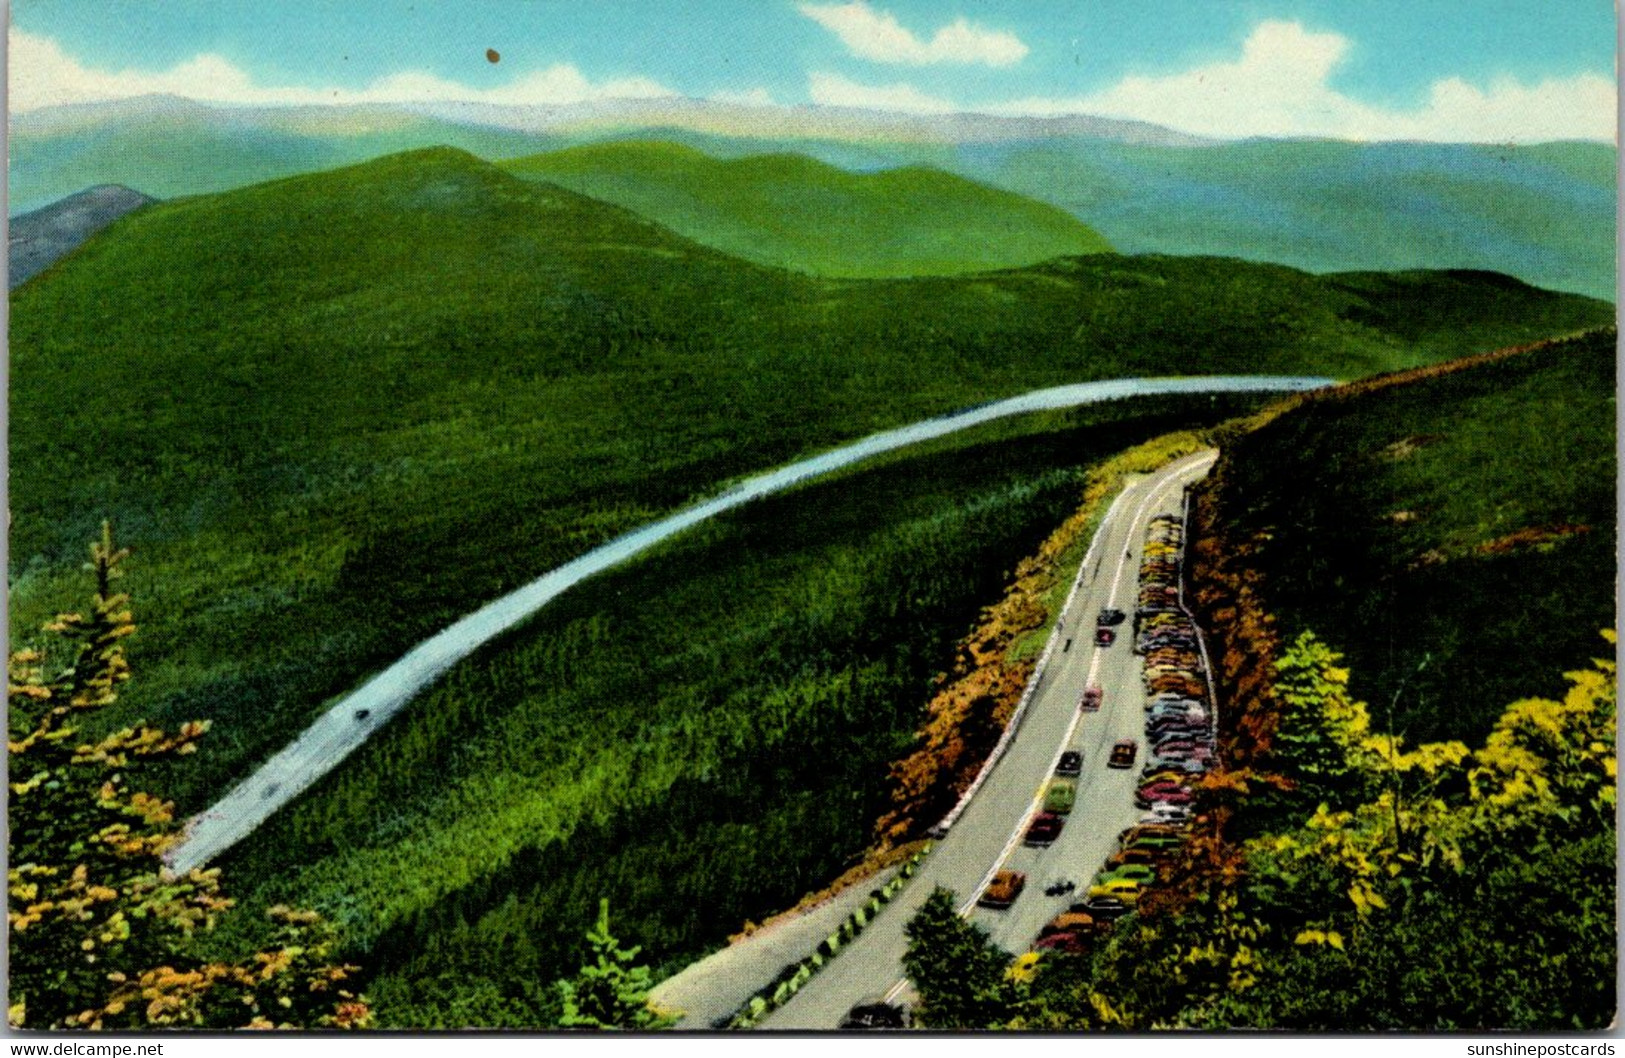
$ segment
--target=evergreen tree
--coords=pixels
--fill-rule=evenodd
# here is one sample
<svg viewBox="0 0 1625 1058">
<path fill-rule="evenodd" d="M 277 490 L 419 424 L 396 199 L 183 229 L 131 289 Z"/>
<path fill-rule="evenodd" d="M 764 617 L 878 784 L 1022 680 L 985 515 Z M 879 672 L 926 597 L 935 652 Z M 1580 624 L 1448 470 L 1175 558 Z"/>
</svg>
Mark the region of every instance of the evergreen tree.
<svg viewBox="0 0 1625 1058">
<path fill-rule="evenodd" d="M 119 686 L 131 677 L 122 642 L 135 630 L 126 595 L 113 590 L 128 552 L 115 547 L 110 526 L 104 524 L 101 539 L 90 547 L 96 588 L 90 615 L 64 612 L 44 628 L 54 636 L 42 647 L 13 652 L 9 660 L 8 746 L 10 754 L 8 920 L 10 928 L 9 1021 L 15 1027 L 113 1029 L 262 1027 L 363 1027 L 371 1020 L 365 1000 L 344 988 L 355 968 L 328 964 L 335 939 L 331 926 L 312 913 L 277 907 L 273 946 L 241 963 L 213 962 L 194 953 L 193 935 L 209 929 L 233 904 L 222 891 L 219 869 L 174 874 L 161 856 L 180 839 L 172 804 L 130 785 L 149 760 L 192 754 L 208 725 L 188 722 L 173 734 L 139 723 L 92 742 L 80 742 L 76 718 L 117 702 Z"/>
<path fill-rule="evenodd" d="M 993 945 L 987 932 L 958 915 L 953 892 L 938 886 L 905 929 L 909 943 L 904 965 L 922 999 L 915 1013 L 919 1024 L 933 1028 L 965 1029 L 990 1027 L 1011 1017 L 1012 984 L 1006 973 L 1012 956 Z"/>
<path fill-rule="evenodd" d="M 651 972 L 648 967 L 635 964 L 641 947 L 621 948 L 618 939 L 609 932 L 609 899 L 603 898 L 600 904 L 600 914 L 594 929 L 586 934 L 594 960 L 583 966 L 574 979 L 558 982 L 564 1011 L 558 1024 L 566 1027 L 585 1028 L 654 1030 L 669 1027 L 676 1019 L 650 1005 Z"/>
</svg>

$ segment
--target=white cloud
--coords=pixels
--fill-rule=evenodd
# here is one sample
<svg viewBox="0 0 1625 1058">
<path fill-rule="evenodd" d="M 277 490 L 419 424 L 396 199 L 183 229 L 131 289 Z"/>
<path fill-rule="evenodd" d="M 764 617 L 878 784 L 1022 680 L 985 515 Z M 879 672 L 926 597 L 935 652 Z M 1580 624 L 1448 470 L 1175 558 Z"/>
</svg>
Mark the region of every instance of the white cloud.
<svg viewBox="0 0 1625 1058">
<path fill-rule="evenodd" d="M 801 13 L 835 34 L 854 55 L 877 62 L 912 65 L 927 65 L 941 63 L 978 64 L 999 67 L 1016 64 L 1030 52 L 1028 46 L 1012 33 L 987 29 L 960 18 L 938 30 L 928 43 L 921 40 L 898 22 L 894 16 L 871 8 L 865 0 L 852 0 L 846 3 L 802 3 L 797 6 Z"/>
<path fill-rule="evenodd" d="M 403 72 L 384 77 L 361 90 L 257 85 L 250 76 L 221 56 L 204 53 L 164 71 L 109 71 L 87 68 L 61 50 L 55 41 L 13 27 L 9 33 L 8 104 L 14 114 L 52 105 L 110 100 L 148 94 L 171 94 L 211 103 L 266 105 L 291 104 L 471 101 L 513 105 L 567 104 L 607 98 L 640 98 L 674 96 L 671 90 L 649 78 L 635 77 L 593 83 L 571 64 L 561 64 L 522 75 L 502 86 L 481 90 L 424 72 Z"/>
<path fill-rule="evenodd" d="M 1313 33 L 1296 22 L 1264 21 L 1255 27 L 1238 58 L 1166 76 L 1129 76 L 1102 92 L 1072 99 L 1032 98 L 981 108 L 996 113 L 1049 116 L 1076 113 L 1146 121 L 1193 133 L 1224 138 L 1253 136 L 1481 142 L 1530 142 L 1574 138 L 1612 140 L 1616 121 L 1616 90 L 1613 80 L 1594 73 L 1524 85 L 1506 78 L 1481 89 L 1455 77 L 1434 82 L 1426 103 L 1412 110 L 1389 109 L 1363 103 L 1333 88 L 1328 82 L 1350 48 L 1348 39 L 1335 33 Z"/>
<path fill-rule="evenodd" d="M 878 86 L 859 84 L 837 74 L 825 72 L 814 72 L 809 75 L 809 94 L 813 102 L 820 105 L 850 107 L 906 113 L 950 113 L 961 109 L 949 100 L 931 96 L 906 83 Z"/>
</svg>

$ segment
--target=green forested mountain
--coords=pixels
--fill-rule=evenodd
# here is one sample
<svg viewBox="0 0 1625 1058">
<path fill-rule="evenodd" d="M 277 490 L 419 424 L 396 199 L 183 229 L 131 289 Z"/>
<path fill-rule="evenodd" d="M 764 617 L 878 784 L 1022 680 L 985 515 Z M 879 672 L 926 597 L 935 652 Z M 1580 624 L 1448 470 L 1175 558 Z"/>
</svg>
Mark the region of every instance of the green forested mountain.
<svg viewBox="0 0 1625 1058">
<path fill-rule="evenodd" d="M 1128 375 L 1270 372 L 1363 376 L 1607 322 L 1612 306 L 1475 272 L 1328 276 L 1215 258 L 1084 256 L 976 275 L 884 280 L 821 279 L 739 260 L 620 208 L 544 182 L 520 179 L 460 151 L 436 149 L 159 205 L 129 215 L 14 292 L 11 323 L 12 627 L 19 640 L 77 592 L 84 544 L 107 517 L 133 552 L 126 581 L 141 624 L 129 654 L 141 678 L 103 721 L 212 719 L 207 748 L 164 788 L 186 812 L 202 806 L 368 673 L 471 609 L 609 538 L 757 471 L 860 435 L 1039 386 Z M 484 939 L 536 931 L 510 964 L 545 983 L 587 923 L 602 880 L 644 878 L 629 919 L 668 955 L 696 950 L 733 926 L 695 916 L 714 891 L 704 871 L 732 856 L 719 906 L 748 914 L 815 885 L 861 843 L 886 760 L 913 725 L 909 706 L 997 578 L 1073 500 L 1080 458 L 1225 409 L 1207 403 L 1098 409 L 1049 424 L 1050 437 L 954 456 L 777 507 L 761 506 L 681 544 L 684 578 L 651 564 L 605 580 L 450 674 L 432 708 L 415 710 L 232 858 L 255 900 L 310 896 L 374 953 L 402 1010 L 496 1010 L 519 1024 L 513 980 L 430 987 L 411 951 L 499 952 Z M 523 836 L 493 859 L 490 845 L 422 842 L 467 831 Z M 802 797 L 779 803 L 827 753 L 851 756 Z M 385 855 L 432 864 L 435 889 Z M 560 879 L 568 894 L 520 883 L 537 872 Z M 669 808 L 669 827 L 646 825 L 650 804 Z M 695 867 L 689 835 L 704 831 L 707 852 Z M 670 638 L 679 617 L 699 640 Z"/>
<path fill-rule="evenodd" d="M 899 276 L 949 274 L 1033 264 L 1053 257 L 1108 252 L 1106 241 L 1076 217 L 1056 207 L 926 167 L 912 166 L 865 174 L 848 172 L 798 154 L 775 154 L 723 160 L 671 142 L 619 141 L 572 148 L 502 163 L 504 169 L 519 176 L 542 179 L 631 209 L 695 240 L 749 260 L 824 276 Z"/>
</svg>

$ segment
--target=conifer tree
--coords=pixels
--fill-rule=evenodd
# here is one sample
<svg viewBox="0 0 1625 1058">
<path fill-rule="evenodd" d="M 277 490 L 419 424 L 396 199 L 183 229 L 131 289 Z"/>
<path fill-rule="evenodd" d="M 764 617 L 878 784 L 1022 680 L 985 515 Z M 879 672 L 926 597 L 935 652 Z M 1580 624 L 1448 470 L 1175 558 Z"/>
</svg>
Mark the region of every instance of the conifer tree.
<svg viewBox="0 0 1625 1058">
<path fill-rule="evenodd" d="M 275 907 L 273 946 L 242 963 L 212 961 L 195 954 L 193 939 L 233 905 L 222 890 L 219 869 L 171 873 L 161 858 L 181 837 L 172 804 L 131 784 L 149 761 L 192 754 L 208 724 L 188 723 L 171 733 L 139 723 L 90 742 L 80 740 L 77 718 L 116 703 L 120 686 L 131 677 L 122 642 L 136 630 L 125 594 L 113 590 L 128 552 L 115 546 L 108 524 L 89 551 L 96 584 L 90 613 L 64 613 L 45 626 L 48 643 L 10 655 L 8 737 L 10 764 L 8 919 L 10 928 L 9 1021 L 14 1028 L 146 1029 L 168 1027 L 363 1027 L 371 1020 L 367 1003 L 344 987 L 356 968 L 328 963 L 336 939 L 331 927 L 313 913 Z"/>
<path fill-rule="evenodd" d="M 919 1023 L 934 1028 L 966 1029 L 990 1027 L 1010 1017 L 1013 998 L 1006 972 L 1011 962 L 1011 956 L 994 945 L 986 932 L 958 914 L 951 891 L 938 886 L 904 930 L 910 943 L 903 963 L 922 998 L 915 1014 Z"/>
<path fill-rule="evenodd" d="M 600 914 L 594 929 L 586 934 L 594 960 L 583 966 L 574 979 L 558 982 L 564 1009 L 559 1024 L 566 1027 L 583 1028 L 653 1030 L 669 1027 L 676 1019 L 650 1004 L 651 970 L 635 962 L 641 947 L 624 948 L 610 931 L 608 898 L 600 901 Z"/>
</svg>

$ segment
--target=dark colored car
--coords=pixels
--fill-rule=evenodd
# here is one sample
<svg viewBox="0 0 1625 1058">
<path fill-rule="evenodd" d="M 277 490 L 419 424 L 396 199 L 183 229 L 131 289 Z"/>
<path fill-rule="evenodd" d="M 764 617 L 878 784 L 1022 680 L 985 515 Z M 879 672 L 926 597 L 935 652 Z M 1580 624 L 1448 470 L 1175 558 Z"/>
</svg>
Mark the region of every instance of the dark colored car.
<svg viewBox="0 0 1625 1058">
<path fill-rule="evenodd" d="M 1094 712 L 1100 709 L 1103 697 L 1102 689 L 1097 686 L 1090 686 L 1084 691 L 1080 704 L 1080 710 L 1084 712 Z"/>
<path fill-rule="evenodd" d="M 1041 812 L 1030 822 L 1023 843 L 1029 846 L 1042 848 L 1052 845 L 1061 832 L 1064 825 L 1064 817 L 1053 812 Z"/>
<path fill-rule="evenodd" d="M 881 999 L 863 1001 L 852 1008 L 840 1023 L 839 1028 L 864 1030 L 885 1029 L 907 1029 L 910 1023 L 908 1011 L 905 1005 L 888 1003 Z"/>
<path fill-rule="evenodd" d="M 1116 769 L 1125 769 L 1133 766 L 1137 752 L 1137 745 L 1132 739 L 1125 739 L 1117 742 L 1112 749 L 1108 763 L 1108 767 Z"/>
<path fill-rule="evenodd" d="M 1170 716 L 1155 716 L 1148 720 L 1146 726 L 1148 733 L 1165 732 L 1187 732 L 1197 734 L 1205 734 L 1208 729 L 1206 721 L 1186 717 Z"/>
<path fill-rule="evenodd" d="M 1121 624 L 1126 618 L 1124 611 L 1113 608 L 1105 608 L 1100 611 L 1098 618 L 1098 624 L 1102 626 L 1115 626 Z"/>
<path fill-rule="evenodd" d="M 1112 628 L 1106 627 L 1101 627 L 1096 629 L 1094 640 L 1097 646 L 1107 647 L 1111 646 L 1115 641 L 1116 635 Z"/>
<path fill-rule="evenodd" d="M 978 900 L 978 905 L 992 909 L 1005 909 L 1010 907 L 1020 895 L 1026 883 L 1025 873 L 1009 870 L 1000 870 Z"/>
<path fill-rule="evenodd" d="M 1076 776 L 1081 775 L 1082 767 L 1082 754 L 1078 751 L 1069 750 L 1063 752 L 1055 770 L 1056 774 L 1060 776 Z"/>
<path fill-rule="evenodd" d="M 1210 769 L 1207 761 L 1191 757 L 1158 757 L 1153 757 L 1142 769 L 1143 778 L 1162 777 L 1181 779 L 1204 773 Z"/>
<path fill-rule="evenodd" d="M 1116 897 L 1106 896 L 1097 896 L 1071 905 L 1070 910 L 1089 914 L 1098 921 L 1109 922 L 1125 916 L 1134 910 L 1128 903 Z"/>
</svg>

